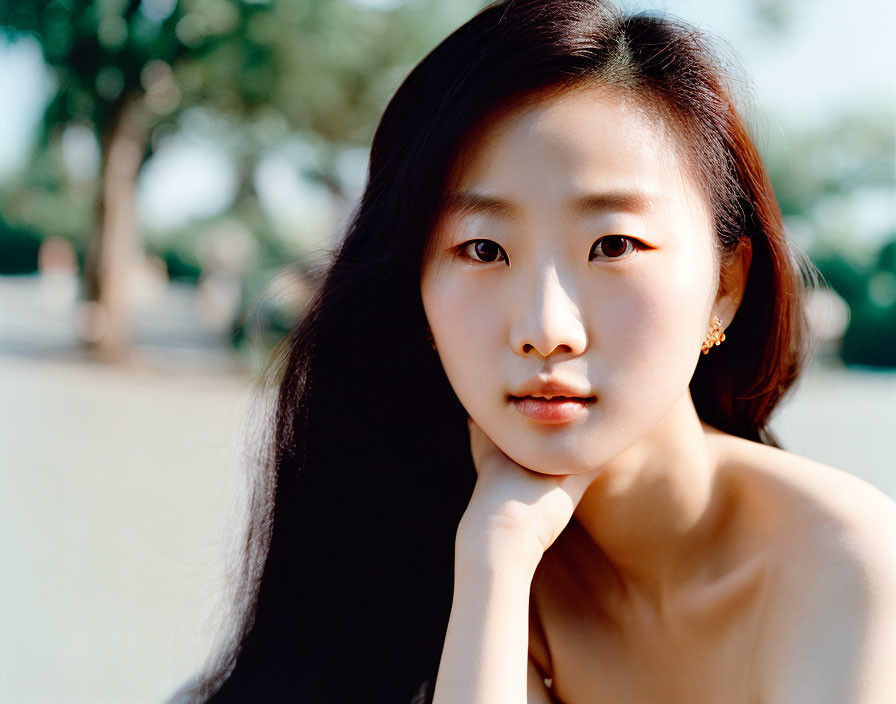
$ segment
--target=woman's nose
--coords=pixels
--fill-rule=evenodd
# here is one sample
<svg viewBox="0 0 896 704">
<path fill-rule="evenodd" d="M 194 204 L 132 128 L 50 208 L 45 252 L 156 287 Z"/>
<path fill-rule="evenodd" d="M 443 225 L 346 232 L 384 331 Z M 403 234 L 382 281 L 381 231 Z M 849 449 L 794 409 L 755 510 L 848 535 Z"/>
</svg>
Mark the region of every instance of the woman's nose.
<svg viewBox="0 0 896 704">
<path fill-rule="evenodd" d="M 576 355 L 583 353 L 587 343 L 585 328 L 581 321 L 578 308 L 559 279 L 556 269 L 549 267 L 541 272 L 535 281 L 526 286 L 526 293 L 520 292 L 516 302 L 518 312 L 511 329 L 511 344 L 515 352 L 522 356 L 529 356 L 534 352 L 545 358 L 557 351 L 567 354 Z"/>
</svg>

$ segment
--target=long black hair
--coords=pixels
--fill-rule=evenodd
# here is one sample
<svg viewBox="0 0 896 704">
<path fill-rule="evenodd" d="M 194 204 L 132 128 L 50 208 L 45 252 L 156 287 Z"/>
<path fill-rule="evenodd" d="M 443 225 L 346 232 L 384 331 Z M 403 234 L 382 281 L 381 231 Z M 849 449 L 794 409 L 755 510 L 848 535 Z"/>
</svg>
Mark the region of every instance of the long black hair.
<svg viewBox="0 0 896 704">
<path fill-rule="evenodd" d="M 741 237 L 752 240 L 752 265 L 742 305 L 726 332 L 727 342 L 700 359 L 690 387 L 699 417 L 724 431 L 752 440 L 776 445 L 766 426 L 775 406 L 794 381 L 805 356 L 805 321 L 800 299 L 805 271 L 787 240 L 768 176 L 735 105 L 723 65 L 700 32 L 678 20 L 645 14 L 627 16 L 602 0 L 503 0 L 489 5 L 448 37 L 413 69 L 387 106 L 372 143 L 366 188 L 307 314 L 282 344 L 273 367 L 277 385 L 269 462 L 258 468 L 245 549 L 246 558 L 231 640 L 190 690 L 188 702 L 407 702 L 431 697 L 451 605 L 455 530 L 475 484 L 465 414 L 428 342 L 420 293 L 420 266 L 446 177 L 465 134 L 500 105 L 521 96 L 595 81 L 636 96 L 670 119 L 712 206 L 721 272 Z"/>
</svg>

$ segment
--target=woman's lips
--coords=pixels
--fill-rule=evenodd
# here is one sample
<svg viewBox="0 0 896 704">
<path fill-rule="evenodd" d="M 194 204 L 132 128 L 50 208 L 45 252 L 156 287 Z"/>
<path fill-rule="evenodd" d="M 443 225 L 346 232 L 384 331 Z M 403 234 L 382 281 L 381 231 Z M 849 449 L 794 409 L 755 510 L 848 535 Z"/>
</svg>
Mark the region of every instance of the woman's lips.
<svg viewBox="0 0 896 704">
<path fill-rule="evenodd" d="M 549 400 L 541 397 L 526 396 L 522 397 L 511 396 L 510 400 L 519 412 L 537 422 L 548 424 L 558 424 L 570 422 L 584 412 L 587 406 L 595 402 L 597 397 L 589 397 L 585 398 L 556 396 Z"/>
</svg>

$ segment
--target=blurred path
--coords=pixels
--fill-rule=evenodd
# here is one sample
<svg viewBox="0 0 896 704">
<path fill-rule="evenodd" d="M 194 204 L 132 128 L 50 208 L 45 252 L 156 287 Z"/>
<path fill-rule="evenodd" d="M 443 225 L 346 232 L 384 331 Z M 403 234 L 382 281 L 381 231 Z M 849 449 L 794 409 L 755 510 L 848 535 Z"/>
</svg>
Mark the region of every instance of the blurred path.
<svg viewBox="0 0 896 704">
<path fill-rule="evenodd" d="M 242 494 L 243 455 L 249 427 L 252 378 L 236 363 L 217 335 L 203 330 L 191 288 L 170 287 L 141 309 L 134 330 L 141 352 L 127 368 L 112 368 L 87 362 L 76 345 L 74 310 L 67 297 L 35 277 L 0 279 L 0 571 L 4 575 L 0 614 L 0 701 L 6 704 L 119 704 L 160 702 L 200 666 L 223 610 L 226 541 Z"/>
<path fill-rule="evenodd" d="M 71 345 L 74 336 L 69 317 L 39 311 L 25 281 L 0 283 L 0 570 L 4 576 L 0 613 L 0 701 L 11 704 L 154 704 L 161 701 L 201 665 L 222 610 L 225 547 L 240 505 L 246 439 L 252 437 L 251 389 L 251 377 L 236 370 L 226 351 L 190 330 L 189 291 L 168 292 L 182 305 L 166 322 L 162 311 L 153 321 L 163 336 L 146 335 L 146 348 L 156 362 L 123 370 L 86 363 Z M 896 469 L 893 458 L 896 423 L 896 374 L 817 368 L 810 369 L 795 395 L 774 423 L 786 448 L 858 474 L 896 497 Z"/>
<path fill-rule="evenodd" d="M 0 357 L 0 571 L 5 576 L 0 614 L 0 702 L 97 703 L 158 702 L 197 666 L 211 634 L 205 620 L 215 612 L 223 585 L 222 538 L 240 492 L 242 417 L 249 399 L 250 382 L 243 377 L 193 374 L 189 376 L 108 369 L 75 361 Z"/>
</svg>

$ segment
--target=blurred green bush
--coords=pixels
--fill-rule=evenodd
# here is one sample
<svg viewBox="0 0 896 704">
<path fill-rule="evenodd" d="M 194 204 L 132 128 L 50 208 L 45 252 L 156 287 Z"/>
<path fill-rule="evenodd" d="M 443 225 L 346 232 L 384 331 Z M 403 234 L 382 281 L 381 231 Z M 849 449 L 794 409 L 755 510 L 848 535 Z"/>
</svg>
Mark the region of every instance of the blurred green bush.
<svg viewBox="0 0 896 704">
<path fill-rule="evenodd" d="M 844 258 L 841 254 L 833 252 L 817 255 L 813 259 L 830 288 L 843 298 L 849 306 L 850 316 L 840 352 L 842 358 L 846 365 L 884 367 L 896 367 L 896 236 L 881 248 L 877 255 L 866 265 Z"/>
<path fill-rule="evenodd" d="M 38 271 L 38 254 L 43 237 L 35 230 L 25 227 L 9 225 L 0 217 L 0 275 L 11 275 L 30 274 Z"/>
</svg>

